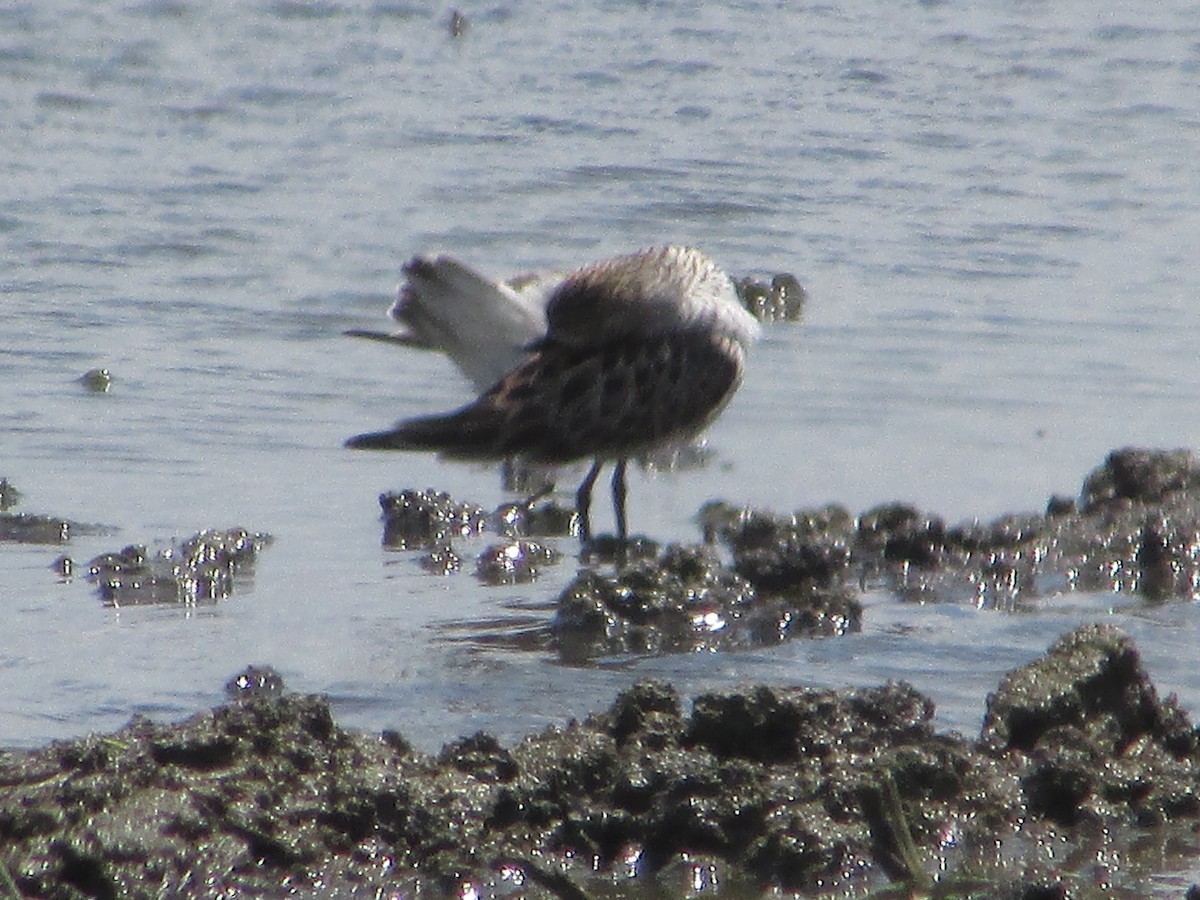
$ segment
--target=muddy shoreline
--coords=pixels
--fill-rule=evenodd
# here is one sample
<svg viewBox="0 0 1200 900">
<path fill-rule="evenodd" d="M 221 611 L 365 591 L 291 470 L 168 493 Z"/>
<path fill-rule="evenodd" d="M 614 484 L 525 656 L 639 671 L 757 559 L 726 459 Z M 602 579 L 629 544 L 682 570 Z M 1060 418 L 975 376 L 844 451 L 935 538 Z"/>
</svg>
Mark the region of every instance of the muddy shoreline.
<svg viewBox="0 0 1200 900">
<path fill-rule="evenodd" d="M 753 686 L 683 697 L 667 682 L 643 681 L 620 694 L 608 708 L 505 746 L 486 733 L 463 736 L 433 755 L 415 751 L 400 732 L 372 734 L 339 727 L 325 698 L 290 694 L 269 670 L 249 670 L 231 684 L 231 702 L 173 725 L 136 718 L 117 732 L 0 754 L 0 896 L 53 898 L 248 895 L 578 897 L 648 890 L 681 897 L 706 884 L 738 897 L 776 888 L 820 896 L 886 890 L 940 897 L 1092 897 L 1070 860 L 1103 851 L 1117 855 L 1146 835 L 1194 848 L 1200 828 L 1200 732 L 1172 698 L 1159 697 L 1130 638 L 1109 625 L 1087 625 L 1055 640 L 1044 656 L 1006 675 L 988 697 L 982 731 L 969 737 L 936 729 L 933 702 L 903 682 L 842 691 Z M 837 507 L 785 515 L 717 504 L 705 510 L 705 546 L 653 548 L 617 566 L 602 555 L 564 591 L 540 639 L 572 662 L 625 652 L 720 652 L 816 634 L 836 639 L 862 619 L 856 592 L 881 582 L 902 598 L 1015 605 L 1056 590 L 1136 591 L 1149 602 L 1195 601 L 1200 583 L 1200 467 L 1188 452 L 1117 450 L 1086 479 L 1079 499 L 1052 498 L 1045 513 L 954 527 L 912 508 L 892 504 L 854 516 Z M 257 536 L 231 529 L 185 545 L 218 593 L 241 565 L 266 544 Z M 113 556 L 98 591 L 122 591 L 121 574 L 149 564 L 135 553 Z M 437 516 L 407 510 L 411 522 L 436 525 Z M 175 595 L 160 579 L 156 603 Z"/>
<path fill-rule="evenodd" d="M 608 709 L 505 747 L 484 732 L 460 738 L 433 755 L 415 752 L 398 733 L 367 734 L 338 727 L 323 697 L 256 692 L 172 726 L 137 718 L 117 732 L 0 756 L 0 856 L 9 886 L 0 895 L 55 898 L 247 895 L 463 896 L 464 884 L 485 897 L 520 889 L 528 896 L 579 897 L 641 882 L 668 892 L 697 874 L 753 892 L 769 887 L 823 894 L 900 883 L 941 896 L 1070 896 L 1055 861 L 1028 848 L 1057 846 L 1059 853 L 1151 829 L 1193 830 L 1200 821 L 1200 733 L 1172 700 L 1158 697 L 1130 640 L 1114 628 L 1093 624 L 1060 638 L 1044 657 L 1007 675 L 989 698 L 982 734 L 970 739 L 933 728 L 933 703 L 903 682 L 851 691 L 751 687 L 682 698 L 665 682 L 643 682 L 622 693 Z"/>
</svg>

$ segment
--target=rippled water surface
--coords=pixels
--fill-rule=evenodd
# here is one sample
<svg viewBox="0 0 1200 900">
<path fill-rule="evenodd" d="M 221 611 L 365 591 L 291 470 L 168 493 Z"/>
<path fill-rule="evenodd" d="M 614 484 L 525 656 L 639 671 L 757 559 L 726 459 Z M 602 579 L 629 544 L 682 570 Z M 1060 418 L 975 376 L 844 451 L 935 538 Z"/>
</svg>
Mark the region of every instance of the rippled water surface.
<svg viewBox="0 0 1200 900">
<path fill-rule="evenodd" d="M 424 748 L 481 727 L 509 738 L 599 707 L 637 677 L 663 675 L 688 690 L 752 680 L 838 686 L 905 678 L 935 697 L 945 726 L 975 732 L 987 689 L 1080 620 L 1111 620 L 1133 633 L 1161 690 L 1200 710 L 1197 603 L 1150 605 L 1130 595 L 1049 597 L 1020 614 L 870 595 L 863 633 L 750 653 L 622 660 L 568 669 L 540 651 L 511 649 L 513 634 L 544 621 L 576 565 L 570 556 L 533 585 L 484 589 L 469 575 L 431 577 L 408 554 L 381 549 L 377 493 L 433 485 L 491 507 L 505 498 L 495 471 L 413 455 L 351 454 L 340 446 L 349 434 L 462 403 L 468 389 L 446 361 L 341 337 L 342 329 L 380 327 L 402 264 L 412 253 L 443 248 L 498 276 L 534 266 L 567 266 L 661 241 L 696 243 L 738 275 L 795 272 L 812 296 L 803 323 L 768 328 L 740 394 L 709 436 L 717 460 L 704 471 L 631 477 L 632 526 L 661 540 L 697 540 L 696 508 L 714 496 L 784 511 L 838 501 L 854 509 L 901 498 L 954 520 L 1042 508 L 1049 493 L 1071 493 L 1114 446 L 1195 446 L 1200 412 L 1200 6 L 1182 0 L 1135 6 L 1078 2 L 703 4 L 529 2 L 468 7 L 467 33 L 451 37 L 447 10 L 397 4 L 142 2 L 16 3 L 0 9 L 0 472 L 24 492 L 21 509 L 119 528 L 56 547 L 0 544 L 0 744 L 25 746 L 123 724 L 133 712 L 176 718 L 221 701 L 223 682 L 249 662 L 273 664 L 293 689 L 329 693 L 344 723 L 398 729 Z M 205 528 L 238 525 L 275 535 L 249 582 L 216 605 L 108 608 L 83 579 L 61 580 L 49 566 L 64 548 L 77 562 L 130 543 L 160 544 Z M 111 392 L 91 395 L 75 379 L 96 366 L 114 373 Z"/>
</svg>

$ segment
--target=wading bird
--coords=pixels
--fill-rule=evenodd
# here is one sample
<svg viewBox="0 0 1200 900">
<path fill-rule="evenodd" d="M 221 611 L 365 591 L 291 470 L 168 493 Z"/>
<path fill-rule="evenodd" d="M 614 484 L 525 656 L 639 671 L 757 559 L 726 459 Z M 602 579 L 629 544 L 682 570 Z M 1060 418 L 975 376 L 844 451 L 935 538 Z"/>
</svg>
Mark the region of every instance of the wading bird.
<svg viewBox="0 0 1200 900">
<path fill-rule="evenodd" d="M 516 457 L 555 465 L 590 458 L 592 465 L 575 495 L 582 542 L 591 537 L 589 514 L 592 488 L 605 462 L 613 462 L 612 494 L 618 539 L 627 539 L 626 468 L 629 459 L 694 436 L 718 415 L 741 382 L 747 349 L 758 334 L 758 324 L 740 303 L 731 280 L 711 259 L 696 249 L 672 246 L 651 249 L 589 265 L 563 276 L 541 276 L 525 282 L 493 283 L 449 257 L 416 258 L 404 268 L 409 282 L 392 314 L 408 326 L 408 333 L 384 339 L 445 350 L 482 392 L 476 400 L 453 412 L 403 421 L 390 430 L 355 436 L 346 445 L 355 449 L 426 450 L 456 459 L 497 460 Z M 443 302 L 412 304 L 413 294 L 437 295 Z"/>
</svg>

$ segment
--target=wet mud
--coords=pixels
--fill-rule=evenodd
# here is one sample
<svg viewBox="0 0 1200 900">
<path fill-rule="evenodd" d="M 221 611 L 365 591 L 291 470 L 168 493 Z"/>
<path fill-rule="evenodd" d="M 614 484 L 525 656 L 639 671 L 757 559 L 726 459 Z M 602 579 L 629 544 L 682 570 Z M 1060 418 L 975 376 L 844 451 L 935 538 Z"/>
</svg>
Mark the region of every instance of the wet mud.
<svg viewBox="0 0 1200 900">
<path fill-rule="evenodd" d="M 97 594 L 107 606 L 178 603 L 189 604 L 217 602 L 231 596 L 237 585 L 251 576 L 258 554 L 272 542 L 271 535 L 236 527 L 225 529 L 204 529 L 188 538 L 153 548 L 135 543 L 95 557 L 80 566 L 70 554 L 61 554 L 48 566 L 61 580 L 81 575 L 95 586 Z M 74 536 L 113 534 L 118 530 L 110 526 L 79 523 L 66 518 L 41 514 L 7 512 L 21 501 L 21 493 L 4 477 L 0 481 L 0 541 L 68 546 Z"/>
<path fill-rule="evenodd" d="M 729 547 L 737 570 L 753 580 L 785 584 L 806 580 L 886 589 L 905 599 L 940 602 L 968 602 L 1003 609 L 1070 591 L 1134 592 L 1153 600 L 1190 600 L 1200 597 L 1200 465 L 1188 450 L 1164 451 L 1127 448 L 1114 451 L 1085 479 L 1079 498 L 1051 496 L 1043 513 L 1005 515 L 992 521 L 951 525 L 937 515 L 900 503 L 882 505 L 856 515 L 838 506 L 783 515 L 714 503 L 702 515 L 706 538 Z"/>
<path fill-rule="evenodd" d="M 1130 638 L 1111 626 L 1089 624 L 1056 640 L 1043 657 L 1006 675 L 987 699 L 983 730 L 972 737 L 937 730 L 933 702 L 903 682 L 842 691 L 754 686 L 683 697 L 667 682 L 645 681 L 620 694 L 609 708 L 505 746 L 484 732 L 456 739 L 434 756 L 415 751 L 400 733 L 369 734 L 339 727 L 323 697 L 292 695 L 270 667 L 246 669 L 226 685 L 230 703 L 173 726 L 136 718 L 116 733 L 0 754 L 0 897 L 284 896 L 612 896 L 649 890 L 680 897 L 708 884 L 736 897 L 777 889 L 821 896 L 1088 897 L 1102 894 L 1076 873 L 1099 855 L 1117 859 L 1150 836 L 1183 852 L 1200 852 L 1200 733 L 1174 699 L 1159 697 Z M 602 539 L 583 549 L 581 573 L 559 595 L 554 615 L 534 641 L 574 664 L 610 654 L 731 651 L 804 636 L 845 634 L 862 622 L 861 590 L 884 588 L 903 598 L 1012 607 L 1073 590 L 1136 592 L 1150 602 L 1194 601 L 1200 589 L 1200 467 L 1188 451 L 1116 450 L 1085 480 L 1078 498 L 1051 497 L 1044 512 L 952 526 L 913 507 L 892 503 L 855 516 L 837 506 L 785 515 L 711 503 L 700 515 L 703 544 L 616 548 Z M 500 540 L 481 553 L 474 572 L 489 584 L 556 562 L 529 522 L 564 527 L 561 515 L 530 515 L 533 505 L 488 513 L 439 493 L 407 492 L 382 498 L 386 535 L 424 561 L 455 556 L 455 542 L 491 530 Z M 204 557 L 249 566 L 263 536 L 234 530 L 206 534 Z"/>
<path fill-rule="evenodd" d="M 448 743 L 437 756 L 414 752 L 399 733 L 367 734 L 338 727 L 324 698 L 283 693 L 272 673 L 248 671 L 241 679 L 268 687 L 243 694 L 231 683 L 233 702 L 173 726 L 136 718 L 118 732 L 0 756 L 0 859 L 10 896 L 82 897 L 347 895 L 582 897 L 637 885 L 679 895 L 697 872 L 747 894 L 771 887 L 828 894 L 900 883 L 934 896 L 1057 897 L 1058 869 L 1029 846 L 1054 846 L 1060 852 L 1141 829 L 1194 828 L 1200 820 L 1200 737 L 1184 712 L 1157 695 L 1130 640 L 1111 626 L 1086 626 L 1057 641 L 1045 656 L 1005 677 L 988 701 L 985 726 L 976 740 L 935 730 L 932 702 L 904 683 L 844 691 L 750 687 L 683 698 L 665 682 L 641 682 L 584 722 L 567 722 L 508 747 L 482 732 Z"/>
<path fill-rule="evenodd" d="M 855 633 L 862 625 L 861 592 L 886 591 L 905 601 L 956 603 L 1010 610 L 1033 606 L 1041 600 L 1073 591 L 1136 593 L 1153 602 L 1200 599 L 1200 465 L 1189 452 L 1128 449 L 1115 450 L 1085 479 L 1078 497 L 1051 496 L 1043 513 L 1005 515 L 990 522 L 948 523 L 938 516 L 901 503 L 884 504 L 856 515 L 837 505 L 785 514 L 713 501 L 699 512 L 700 544 L 663 546 L 640 536 L 621 546 L 609 535 L 591 540 L 580 552 L 584 568 L 556 599 L 553 619 L 519 634 L 520 647 L 549 649 L 571 664 L 610 655 L 748 649 L 794 639 Z M 449 574 L 467 568 L 483 585 L 526 583 L 563 559 L 544 542 L 575 533 L 574 513 L 547 499 L 506 505 L 492 513 L 439 492 L 409 490 L 381 495 L 384 546 L 419 551 L 416 562 L 430 572 Z M 470 542 L 487 532 L 500 536 L 469 564 L 461 558 Z"/>
<path fill-rule="evenodd" d="M 237 582 L 249 574 L 258 555 L 271 541 L 271 536 L 237 527 L 224 530 L 204 530 L 184 540 L 152 552 L 142 545 L 130 545 L 120 550 L 95 557 L 86 566 L 84 576 L 93 584 L 105 604 L 115 606 L 170 603 L 209 603 L 225 599 L 233 593 Z"/>
</svg>

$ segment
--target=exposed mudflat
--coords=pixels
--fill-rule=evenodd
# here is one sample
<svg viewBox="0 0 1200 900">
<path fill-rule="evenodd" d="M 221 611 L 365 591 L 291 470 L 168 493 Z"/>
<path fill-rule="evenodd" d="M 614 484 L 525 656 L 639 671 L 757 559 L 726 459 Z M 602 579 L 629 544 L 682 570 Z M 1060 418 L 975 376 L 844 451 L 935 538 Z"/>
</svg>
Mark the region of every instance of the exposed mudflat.
<svg viewBox="0 0 1200 900">
<path fill-rule="evenodd" d="M 362 896 L 463 894 L 465 884 L 504 893 L 516 885 L 534 896 L 580 897 L 607 886 L 666 882 L 682 866 L 725 884 L 826 892 L 901 882 L 955 897 L 982 887 L 988 896 L 1055 896 L 1060 872 L 1042 855 L 1021 852 L 1029 846 L 1087 847 L 1102 834 L 1119 845 L 1144 829 L 1193 828 L 1200 819 L 1200 734 L 1172 701 L 1158 698 L 1130 641 L 1113 627 L 1087 626 L 1059 640 L 1044 657 L 1006 677 L 989 699 L 985 726 L 977 739 L 934 731 L 932 702 L 904 683 L 843 692 L 755 687 L 682 699 L 668 683 L 642 682 L 618 697 L 609 709 L 505 747 L 483 732 L 452 741 L 436 756 L 414 752 L 399 733 L 367 734 L 340 728 L 322 697 L 255 692 L 175 726 L 136 719 L 119 731 L 0 757 L 0 835 L 9 895 L 62 898 L 346 891 Z"/>
<path fill-rule="evenodd" d="M 249 669 L 229 684 L 230 703 L 172 726 L 136 718 L 118 732 L 0 754 L 0 895 L 58 898 L 301 893 L 428 896 L 482 894 L 575 897 L 650 888 L 681 896 L 701 883 L 753 894 L 766 888 L 840 895 L 895 885 L 936 896 L 1039 897 L 1091 896 L 1067 859 L 1097 851 L 1118 855 L 1149 833 L 1191 847 L 1200 823 L 1200 734 L 1173 699 L 1159 697 L 1130 638 L 1111 626 L 1089 624 L 1058 639 L 1044 656 L 1004 677 L 990 697 L 979 736 L 939 733 L 931 700 L 903 682 L 843 691 L 754 686 L 683 697 L 668 683 L 647 680 L 622 693 L 609 708 L 506 746 L 486 733 L 463 736 L 434 755 L 416 752 L 400 733 L 370 734 L 339 727 L 323 697 L 288 694 L 275 672 Z M 675 547 L 583 570 L 564 592 L 543 638 L 569 659 L 640 650 L 720 650 L 802 634 L 838 635 L 859 621 L 856 586 L 880 577 L 927 596 L 971 590 L 991 603 L 1018 603 L 1029 592 L 1113 579 L 1156 600 L 1195 599 L 1200 526 L 1195 500 L 1200 472 L 1190 454 L 1122 450 L 1088 477 L 1079 502 L 1053 499 L 1044 516 L 1010 517 L 972 528 L 953 528 L 907 507 L 889 506 L 854 517 L 837 508 L 792 517 L 712 506 L 709 547 Z M 232 530 L 182 544 L 186 557 L 236 570 L 264 545 L 262 537 Z"/>
</svg>

